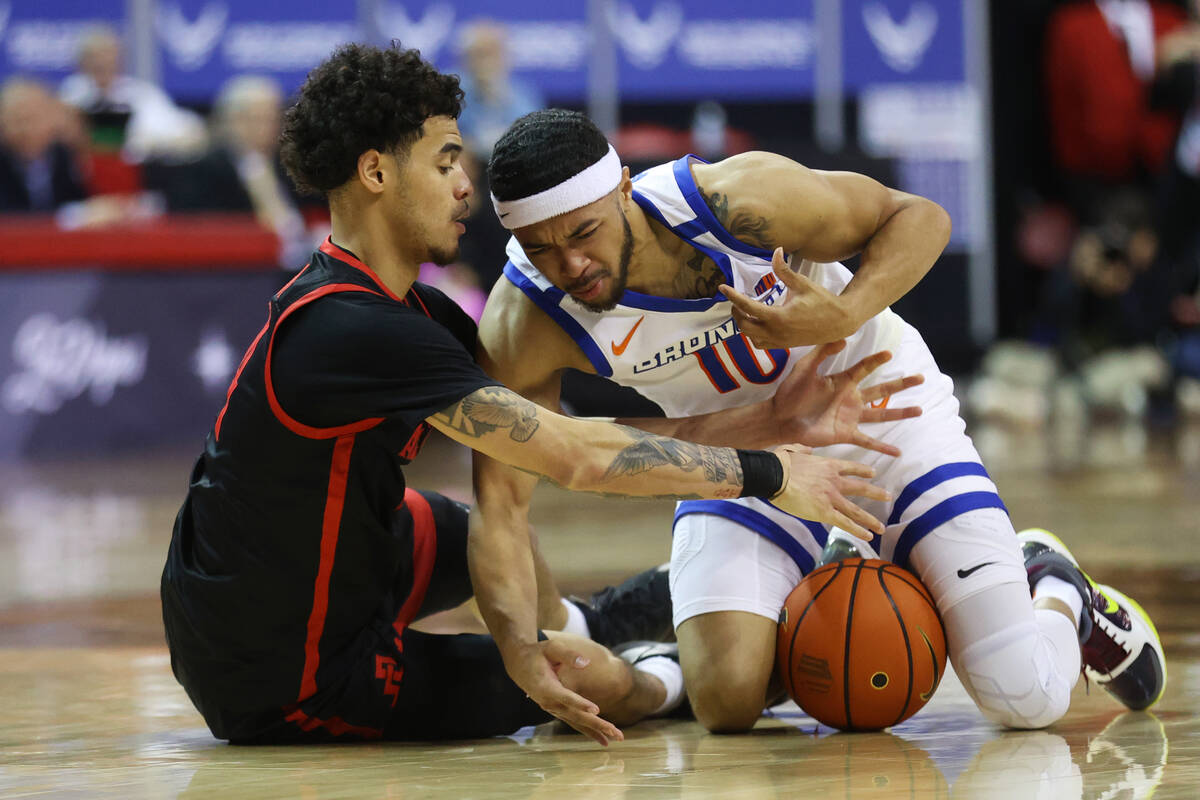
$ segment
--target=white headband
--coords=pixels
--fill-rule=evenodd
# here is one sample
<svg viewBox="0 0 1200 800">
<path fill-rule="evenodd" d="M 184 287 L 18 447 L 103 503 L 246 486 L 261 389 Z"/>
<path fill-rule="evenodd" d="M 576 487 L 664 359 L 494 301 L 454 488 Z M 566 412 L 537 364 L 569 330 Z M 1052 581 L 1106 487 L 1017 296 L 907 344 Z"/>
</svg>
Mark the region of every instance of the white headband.
<svg viewBox="0 0 1200 800">
<path fill-rule="evenodd" d="M 619 157 L 610 143 L 607 153 L 598 161 L 572 177 L 557 185 L 527 197 L 508 201 L 499 201 L 493 193 L 491 198 L 497 215 L 502 225 L 510 230 L 527 226 L 580 208 L 601 198 L 619 185 L 621 177 L 621 166 Z"/>
</svg>

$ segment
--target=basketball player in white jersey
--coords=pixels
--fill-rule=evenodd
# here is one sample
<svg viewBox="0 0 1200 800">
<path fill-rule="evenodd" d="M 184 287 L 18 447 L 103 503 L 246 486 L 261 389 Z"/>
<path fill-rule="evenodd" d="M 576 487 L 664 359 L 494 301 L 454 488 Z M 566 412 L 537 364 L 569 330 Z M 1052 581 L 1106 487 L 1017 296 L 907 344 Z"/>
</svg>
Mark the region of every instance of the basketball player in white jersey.
<svg viewBox="0 0 1200 800">
<path fill-rule="evenodd" d="M 950 379 L 940 372 L 918 332 L 888 308 L 922 278 L 949 240 L 950 220 L 938 205 L 856 174 L 819 172 L 774 154 L 749 152 L 711 165 L 691 155 L 631 177 L 601 132 L 580 113 L 548 110 L 520 118 L 496 145 L 489 167 L 494 206 L 502 223 L 513 232 L 505 273 L 492 292 L 480 328 L 481 363 L 491 375 L 544 406 L 558 408 L 561 372 L 570 366 L 633 387 L 663 408 L 666 419 L 625 421 L 651 431 L 705 443 L 754 447 L 798 439 L 822 454 L 870 463 L 892 500 L 863 504 L 887 526 L 872 544 L 880 555 L 915 571 L 936 598 L 956 672 L 984 714 L 1001 725 L 1038 729 L 1063 716 L 1081 669 L 1131 709 L 1149 707 L 1166 685 L 1161 645 L 1149 619 L 1129 597 L 1087 579 L 1061 542 L 1043 530 L 1018 534 L 959 417 Z M 779 692 L 772 679 L 777 615 L 786 596 L 821 555 L 829 529 L 751 500 L 680 502 L 675 513 L 670 584 L 685 684 L 697 719 L 715 733 L 747 730 Z M 863 384 L 890 386 L 907 374 L 923 374 L 925 382 L 902 395 L 924 414 L 870 424 L 866 432 L 884 446 L 808 437 L 771 413 L 769 401 L 796 367 L 826 355 L 819 372 L 829 376 L 880 350 L 895 356 Z M 484 459 L 476 468 L 477 501 L 489 536 L 523 536 L 534 477 Z M 837 261 L 857 254 L 862 258 L 854 275 Z M 845 344 L 814 355 L 813 347 L 845 339 Z M 752 330 L 765 349 L 754 345 L 739 329 Z"/>
</svg>

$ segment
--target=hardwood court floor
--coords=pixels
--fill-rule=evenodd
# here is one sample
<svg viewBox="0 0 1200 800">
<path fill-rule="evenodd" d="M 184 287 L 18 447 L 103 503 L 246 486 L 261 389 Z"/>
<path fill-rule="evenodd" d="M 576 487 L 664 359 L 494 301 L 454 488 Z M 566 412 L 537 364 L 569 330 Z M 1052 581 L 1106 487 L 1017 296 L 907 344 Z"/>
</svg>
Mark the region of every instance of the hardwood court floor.
<svg viewBox="0 0 1200 800">
<path fill-rule="evenodd" d="M 840 734 L 819 727 L 792 705 L 777 708 L 747 736 L 712 737 L 691 721 L 654 721 L 626 729 L 627 740 L 605 750 L 553 724 L 512 737 L 441 745 L 377 744 L 298 748 L 232 747 L 213 739 L 170 674 L 155 591 L 172 521 L 189 471 L 191 453 L 0 468 L 0 777 L 0 797 L 123 798 L 303 798 L 728 798 L 1181 798 L 1200 796 L 1200 426 L 1153 434 L 1138 426 L 1018 433 L 974 427 L 975 437 L 1018 526 L 1040 525 L 1062 533 L 1091 574 L 1136 596 L 1158 623 L 1167 647 L 1170 683 L 1154 713 L 1125 713 L 1101 691 L 1078 686 L 1070 714 L 1047 732 L 1004 732 L 984 722 L 951 673 L 924 711 L 888 733 Z M 543 548 L 567 590 L 586 591 L 668 557 L 670 504 L 612 501 L 541 489 L 535 516 Z M 443 442 L 433 442 L 410 475 L 412 484 L 462 495 L 467 458 Z"/>
</svg>

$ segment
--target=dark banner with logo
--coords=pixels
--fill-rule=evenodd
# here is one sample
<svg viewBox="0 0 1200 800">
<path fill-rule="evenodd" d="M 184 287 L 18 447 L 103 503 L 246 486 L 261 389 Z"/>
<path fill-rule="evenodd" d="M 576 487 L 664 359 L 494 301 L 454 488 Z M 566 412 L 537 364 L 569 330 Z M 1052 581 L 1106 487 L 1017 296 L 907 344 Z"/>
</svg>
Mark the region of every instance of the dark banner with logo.
<svg viewBox="0 0 1200 800">
<path fill-rule="evenodd" d="M 193 444 L 198 451 L 219 410 L 233 374 L 245 350 L 266 320 L 267 300 L 290 276 L 278 270 L 219 272 L 121 273 L 70 271 L 0 275 L 0 459 L 11 460 L 26 456 L 87 453 L 112 453 L 149 447 Z"/>
</svg>

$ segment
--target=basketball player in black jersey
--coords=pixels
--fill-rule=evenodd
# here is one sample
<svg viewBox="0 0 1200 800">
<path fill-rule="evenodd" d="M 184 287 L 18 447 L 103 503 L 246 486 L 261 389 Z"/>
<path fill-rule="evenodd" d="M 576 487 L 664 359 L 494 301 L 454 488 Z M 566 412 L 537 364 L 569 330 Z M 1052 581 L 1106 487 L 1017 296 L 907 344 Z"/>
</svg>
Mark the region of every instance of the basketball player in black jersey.
<svg viewBox="0 0 1200 800">
<path fill-rule="evenodd" d="M 475 325 L 441 292 L 413 281 L 422 262 L 453 262 L 473 189 L 458 160 L 463 145 L 456 123 L 462 97 L 456 77 L 439 74 L 413 51 L 348 45 L 310 73 L 297 104 L 288 112 L 281 153 L 299 188 L 323 192 L 331 204 L 332 234 L 291 282 L 270 298 L 266 324 L 245 353 L 191 476 L 189 493 L 178 515 L 161 585 L 165 626 L 175 674 L 216 736 L 238 742 L 299 742 L 389 738 L 437 739 L 496 735 L 557 716 L 602 743 L 622 736 L 615 723 L 630 723 L 668 703 L 670 686 L 650 672 L 634 669 L 592 640 L 539 631 L 550 623 L 504 598 L 536 596 L 535 558 L 528 538 L 491 537 L 472 514 L 469 542 L 467 508 L 436 494 L 407 489 L 402 467 L 416 456 L 431 426 L 483 455 L 541 475 L 567 488 L 632 496 L 767 497 L 795 514 L 822 521 L 845 513 L 873 531 L 882 526 L 846 498 L 850 495 L 881 499 L 885 493 L 864 481 L 872 471 L 852 462 L 818 458 L 792 446 L 769 452 L 699 446 L 606 423 L 565 418 L 530 403 L 489 378 L 474 362 Z M 423 634 L 408 625 L 428 613 L 458 605 L 471 596 L 467 553 L 484 619 L 504 643 L 503 652 L 489 636 Z"/>
</svg>

